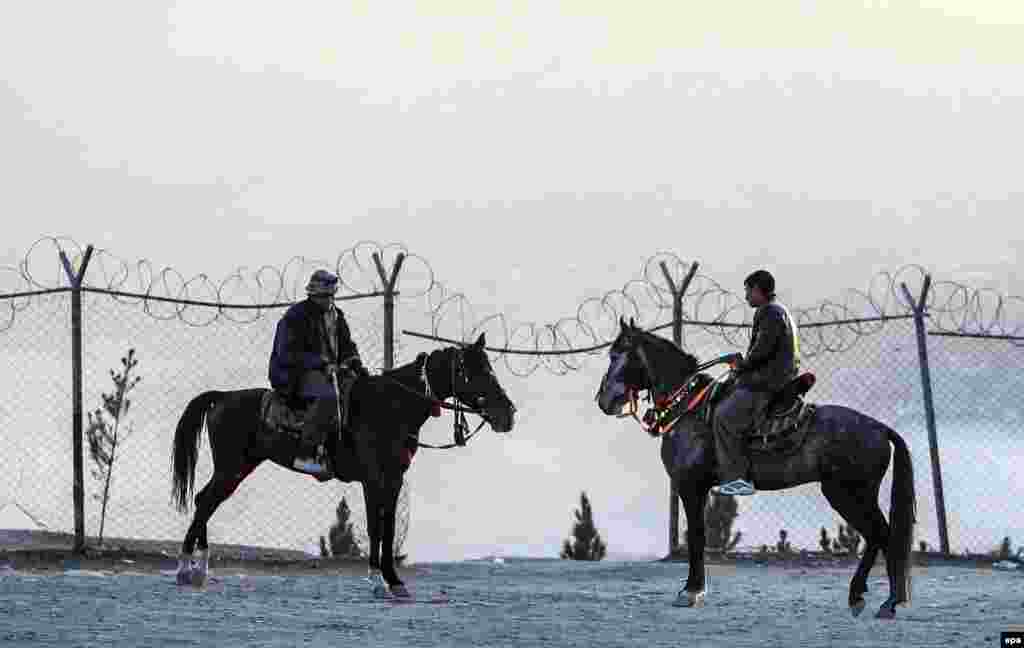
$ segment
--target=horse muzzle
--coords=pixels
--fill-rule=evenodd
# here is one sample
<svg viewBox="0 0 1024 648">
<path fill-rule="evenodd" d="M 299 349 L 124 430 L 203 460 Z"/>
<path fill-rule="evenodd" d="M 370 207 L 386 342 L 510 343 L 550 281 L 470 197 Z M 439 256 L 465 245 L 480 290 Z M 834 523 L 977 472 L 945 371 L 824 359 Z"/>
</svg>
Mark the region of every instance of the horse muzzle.
<svg viewBox="0 0 1024 648">
<path fill-rule="evenodd" d="M 598 397 L 598 407 L 605 415 L 612 416 L 620 416 L 628 400 L 626 393 L 610 395 L 606 392 L 602 392 Z"/>
<path fill-rule="evenodd" d="M 511 403 L 502 407 L 492 407 L 485 410 L 486 419 L 496 433 L 508 433 L 514 428 L 515 420 L 515 407 Z"/>
</svg>

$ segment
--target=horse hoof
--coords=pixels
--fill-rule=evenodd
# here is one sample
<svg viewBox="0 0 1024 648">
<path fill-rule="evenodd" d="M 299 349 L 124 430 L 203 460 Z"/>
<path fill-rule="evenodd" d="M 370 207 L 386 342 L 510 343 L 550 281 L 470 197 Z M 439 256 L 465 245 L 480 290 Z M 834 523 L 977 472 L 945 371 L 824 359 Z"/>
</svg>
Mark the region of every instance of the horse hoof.
<svg viewBox="0 0 1024 648">
<path fill-rule="evenodd" d="M 865 599 L 860 599 L 850 604 L 850 610 L 854 618 L 861 616 L 859 615 L 864 611 L 865 607 Z"/>
<path fill-rule="evenodd" d="M 371 586 L 371 591 L 374 598 L 390 598 L 391 595 L 387 584 L 382 575 L 379 571 L 371 569 L 370 575 L 368 576 L 367 581 Z"/>
<path fill-rule="evenodd" d="M 693 592 L 684 590 L 678 593 L 676 599 L 673 604 L 674 607 L 701 608 L 705 605 L 706 591 Z"/>
<path fill-rule="evenodd" d="M 181 586 L 190 585 L 192 580 L 192 573 L 189 568 L 179 569 L 176 575 L 176 585 Z"/>
<path fill-rule="evenodd" d="M 411 594 L 404 584 L 397 584 L 390 589 L 390 593 L 397 598 L 411 598 Z"/>
<path fill-rule="evenodd" d="M 204 587 L 207 583 L 209 566 L 209 549 L 203 549 L 199 551 L 198 558 L 192 565 L 191 576 L 192 586 L 198 588 Z"/>
<path fill-rule="evenodd" d="M 876 618 L 881 619 L 894 619 L 896 615 L 895 607 L 890 607 L 886 605 L 883 605 L 876 614 Z"/>
<path fill-rule="evenodd" d="M 185 553 L 178 556 L 178 564 L 176 576 L 176 585 L 181 586 L 190 585 L 192 577 L 192 562 L 191 558 L 185 556 Z"/>
</svg>

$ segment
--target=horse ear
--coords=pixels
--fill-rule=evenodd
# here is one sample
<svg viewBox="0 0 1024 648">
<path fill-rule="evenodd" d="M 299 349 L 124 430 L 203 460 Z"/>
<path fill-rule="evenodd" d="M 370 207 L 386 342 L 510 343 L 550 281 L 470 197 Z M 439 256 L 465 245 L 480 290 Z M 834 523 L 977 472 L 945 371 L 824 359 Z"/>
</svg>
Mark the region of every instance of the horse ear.
<svg viewBox="0 0 1024 648">
<path fill-rule="evenodd" d="M 630 322 L 630 327 L 634 329 L 636 329 L 636 326 L 634 318 L 631 315 Z"/>
<path fill-rule="evenodd" d="M 621 329 L 623 332 L 627 330 L 627 325 L 623 316 L 621 314 L 620 316 L 620 325 Z"/>
<path fill-rule="evenodd" d="M 482 349 L 485 347 L 486 343 L 485 338 L 485 334 L 481 333 L 475 343 L 475 346 Z"/>
</svg>

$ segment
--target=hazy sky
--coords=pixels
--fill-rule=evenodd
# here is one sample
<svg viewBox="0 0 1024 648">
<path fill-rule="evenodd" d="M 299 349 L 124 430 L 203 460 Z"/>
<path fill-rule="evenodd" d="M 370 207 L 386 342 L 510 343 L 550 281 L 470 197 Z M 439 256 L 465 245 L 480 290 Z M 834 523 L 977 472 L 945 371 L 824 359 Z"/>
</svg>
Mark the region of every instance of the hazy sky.
<svg viewBox="0 0 1024 648">
<path fill-rule="evenodd" d="M 4 222 L 0 264 L 13 262 L 40 235 L 65 235 L 192 275 L 284 262 L 295 254 L 330 259 L 359 239 L 400 243 L 429 260 L 438 277 L 486 312 L 505 312 L 520 320 L 548 322 L 574 314 L 579 301 L 634 279 L 644 258 L 664 249 L 701 262 L 703 271 L 734 290 L 754 267 L 769 266 L 792 305 L 808 305 L 866 283 L 874 271 L 920 262 L 940 275 L 1021 294 L 1018 261 L 1024 239 L 1019 185 L 1024 49 L 1024 4 L 1009 2 L 717 2 L 472 2 L 175 3 L 23 3 L 6 7 L 0 27 L 0 207 Z M 508 378 L 514 398 L 529 399 L 521 424 L 509 439 L 481 438 L 481 448 L 456 459 L 417 458 L 411 552 L 422 560 L 501 551 L 556 552 L 581 487 L 594 491 L 595 509 L 611 518 L 609 534 L 614 551 L 659 552 L 664 545 L 665 486 L 655 450 L 631 431 L 636 457 L 617 470 L 610 439 L 624 424 L 589 415 L 601 365 L 569 377 Z M 655 515 L 648 530 L 630 516 L 638 507 Z M 501 500 L 503 511 L 488 514 L 488 496 Z M 500 461 L 501 483 L 483 486 Z M 602 438 L 583 452 L 581 439 Z"/>
</svg>

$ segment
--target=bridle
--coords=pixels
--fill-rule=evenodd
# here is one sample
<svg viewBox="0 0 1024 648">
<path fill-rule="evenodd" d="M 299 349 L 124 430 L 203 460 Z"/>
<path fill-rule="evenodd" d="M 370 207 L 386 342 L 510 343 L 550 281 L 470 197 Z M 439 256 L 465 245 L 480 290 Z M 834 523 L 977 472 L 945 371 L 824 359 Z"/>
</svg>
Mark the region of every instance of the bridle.
<svg viewBox="0 0 1024 648">
<path fill-rule="evenodd" d="M 453 443 L 437 446 L 420 442 L 417 435 L 416 440 L 419 447 L 442 450 L 465 446 L 469 439 L 476 435 L 485 424 L 489 424 L 491 421 L 486 411 L 465 406 L 463 398 L 459 393 L 457 385 L 459 378 L 465 379 L 464 354 L 464 347 L 454 351 L 455 358 L 451 365 L 451 387 L 453 394 L 453 405 L 437 399 L 431 387 L 427 370 L 429 355 L 423 362 L 421 368 L 421 376 L 425 389 L 425 397 L 433 403 L 432 415 L 440 416 L 440 408 L 453 410 Z M 474 431 L 468 433 L 469 425 L 465 417 L 466 412 L 477 415 L 482 419 Z"/>
<path fill-rule="evenodd" d="M 454 350 L 454 358 L 451 364 L 451 386 L 453 403 L 449 403 L 437 397 L 430 384 L 427 368 L 430 357 L 440 351 L 434 351 L 423 359 L 420 371 L 420 378 L 424 385 L 424 392 L 417 391 L 388 376 L 378 376 L 387 378 L 405 390 L 428 402 L 431 406 L 431 416 L 440 418 L 442 409 L 453 411 L 453 432 L 454 442 L 443 445 L 434 445 L 420 442 L 416 434 L 409 435 L 421 448 L 444 450 L 463 446 L 482 429 L 484 425 L 492 422 L 486 411 L 466 405 L 463 395 L 459 393 L 460 380 L 465 383 L 466 372 L 465 368 L 464 347 Z M 470 432 L 470 426 L 466 419 L 466 414 L 478 415 L 482 419 L 475 429 Z"/>
<path fill-rule="evenodd" d="M 732 372 L 734 354 L 727 354 L 700 364 L 689 373 L 679 386 L 663 397 L 651 396 L 657 383 L 650 361 L 643 346 L 635 343 L 630 338 L 630 346 L 623 352 L 635 351 L 643 368 L 648 386 L 645 400 L 653 405 L 644 414 L 642 420 L 638 415 L 639 409 L 638 394 L 643 388 L 638 389 L 626 384 L 626 405 L 621 413 L 616 414 L 616 418 L 633 418 L 649 435 L 657 437 L 670 430 L 677 420 L 697 406 L 706 392 L 717 382 L 724 379 L 720 376 L 691 397 L 685 409 L 676 416 L 672 413 L 677 411 L 676 405 L 689 394 L 689 386 L 699 373 L 719 364 L 730 364 L 730 372 L 723 375 L 727 376 Z"/>
</svg>

